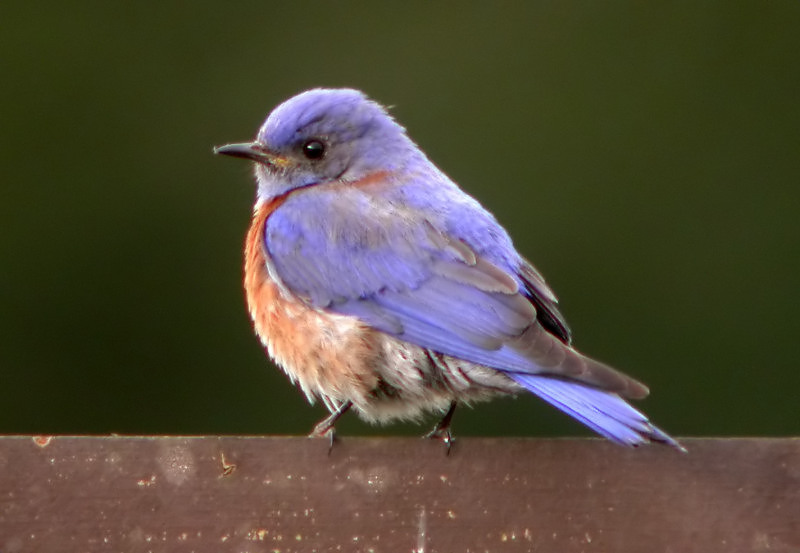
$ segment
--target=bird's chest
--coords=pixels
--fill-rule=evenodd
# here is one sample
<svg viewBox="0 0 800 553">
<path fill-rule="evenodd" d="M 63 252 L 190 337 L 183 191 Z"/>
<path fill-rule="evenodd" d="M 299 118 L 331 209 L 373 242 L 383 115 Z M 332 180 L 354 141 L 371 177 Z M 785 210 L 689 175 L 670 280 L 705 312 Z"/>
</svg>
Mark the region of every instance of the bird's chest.
<svg viewBox="0 0 800 553">
<path fill-rule="evenodd" d="M 320 398 L 327 404 L 340 402 L 355 395 L 366 395 L 377 386 L 378 377 L 371 367 L 377 355 L 374 333 L 355 318 L 331 313 L 313 308 L 279 285 L 270 271 L 271 262 L 265 246 L 264 231 L 268 218 L 280 205 L 280 200 L 274 200 L 257 208 L 246 240 L 244 284 L 248 306 L 256 332 L 270 355 L 292 380 L 298 384 L 309 399 Z"/>
</svg>

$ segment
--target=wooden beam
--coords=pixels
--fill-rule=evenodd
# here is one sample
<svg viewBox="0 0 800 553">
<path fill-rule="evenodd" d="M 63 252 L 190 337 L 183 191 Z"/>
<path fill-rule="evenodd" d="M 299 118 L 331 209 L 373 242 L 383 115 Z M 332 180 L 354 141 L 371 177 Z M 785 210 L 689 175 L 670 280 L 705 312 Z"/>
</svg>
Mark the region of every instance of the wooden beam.
<svg viewBox="0 0 800 553">
<path fill-rule="evenodd" d="M 684 439 L 688 455 L 657 445 L 631 450 L 593 439 L 459 439 L 448 457 L 441 443 L 411 438 L 341 438 L 329 453 L 326 440 L 289 437 L 32 437 L 0 437 L 0 552 L 40 551 L 113 552 L 178 551 L 211 552 L 408 552 L 425 553 L 541 551 L 574 552 L 631 552 L 800 551 L 800 439 Z"/>
</svg>

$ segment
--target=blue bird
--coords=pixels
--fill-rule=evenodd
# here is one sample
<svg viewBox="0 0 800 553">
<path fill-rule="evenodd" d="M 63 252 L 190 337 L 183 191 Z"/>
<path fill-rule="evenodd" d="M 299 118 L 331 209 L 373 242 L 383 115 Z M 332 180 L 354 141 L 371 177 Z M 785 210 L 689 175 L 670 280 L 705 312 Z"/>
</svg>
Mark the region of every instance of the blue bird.
<svg viewBox="0 0 800 553">
<path fill-rule="evenodd" d="M 462 190 L 427 158 L 383 107 L 354 89 L 315 89 L 297 95 L 277 107 L 265 121 L 253 143 L 221 145 L 215 152 L 253 161 L 258 193 L 245 248 L 245 290 L 255 329 L 271 357 L 312 402 L 320 400 L 332 414 L 318 424 L 311 435 L 333 435 L 335 421 L 350 408 L 371 423 L 418 418 L 430 412 L 444 415 L 430 435 L 451 444 L 450 421 L 456 406 L 528 390 L 614 442 L 632 447 L 650 441 L 683 448 L 625 400 L 645 398 L 649 390 L 640 382 L 575 350 L 555 295 L 538 271 L 520 254 L 496 218 Z"/>
</svg>

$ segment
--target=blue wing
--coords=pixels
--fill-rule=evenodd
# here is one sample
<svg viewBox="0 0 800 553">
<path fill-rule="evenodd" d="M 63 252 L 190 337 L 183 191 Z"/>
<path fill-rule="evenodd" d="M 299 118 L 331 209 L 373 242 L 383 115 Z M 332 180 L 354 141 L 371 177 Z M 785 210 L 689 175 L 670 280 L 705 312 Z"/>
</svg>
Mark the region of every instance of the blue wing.
<svg viewBox="0 0 800 553">
<path fill-rule="evenodd" d="M 645 386 L 609 367 L 584 356 L 569 347 L 569 331 L 557 309 L 554 296 L 535 269 L 518 256 L 504 231 L 482 233 L 480 242 L 453 234 L 463 219 L 473 217 L 473 227 L 496 225 L 491 215 L 479 209 L 460 214 L 457 222 L 433 211 L 426 215 L 372 197 L 356 187 L 343 187 L 333 191 L 311 189 L 291 197 L 267 219 L 265 243 L 278 277 L 288 289 L 314 307 L 357 317 L 376 329 L 427 349 L 506 372 L 521 385 L 615 441 L 634 445 L 645 438 L 665 442 L 664 435 L 618 396 L 642 397 L 648 393 Z"/>
<path fill-rule="evenodd" d="M 529 298 L 521 293 L 522 281 L 512 272 L 478 254 L 473 247 L 437 228 L 438 224 L 397 208 L 377 203 L 357 189 L 344 188 L 334 195 L 322 190 L 293 195 L 269 217 L 265 234 L 266 245 L 279 277 L 290 290 L 316 307 L 359 317 L 372 326 L 402 339 L 436 351 L 500 369 L 539 372 L 531 360 L 503 345 L 521 334 L 536 320 L 537 311 Z M 509 249 L 511 244 L 496 244 L 496 250 Z"/>
</svg>

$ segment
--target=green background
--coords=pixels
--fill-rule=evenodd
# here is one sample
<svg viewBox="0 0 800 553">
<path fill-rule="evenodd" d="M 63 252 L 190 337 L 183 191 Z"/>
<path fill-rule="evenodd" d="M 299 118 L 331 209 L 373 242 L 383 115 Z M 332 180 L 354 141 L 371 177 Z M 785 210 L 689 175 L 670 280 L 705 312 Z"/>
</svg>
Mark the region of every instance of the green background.
<svg viewBox="0 0 800 553">
<path fill-rule="evenodd" d="M 674 435 L 779 435 L 800 433 L 798 350 L 800 203 L 800 2 L 583 2 L 561 1 L 528 3 L 288 3 L 53 3 L 0 8 L 0 433 L 304 433 L 325 413 L 305 400 L 267 360 L 249 325 L 241 284 L 242 246 L 254 195 L 248 164 L 211 155 L 212 145 L 250 139 L 273 106 L 301 90 L 316 86 L 355 86 L 387 105 L 434 162 L 495 213 L 559 294 L 579 348 L 649 383 L 652 395 L 638 406 Z M 456 414 L 456 435 L 588 435 L 582 427 L 532 397 L 498 401 Z M 372 430 L 350 415 L 339 427 L 342 434 L 422 433 L 414 424 Z"/>
</svg>

